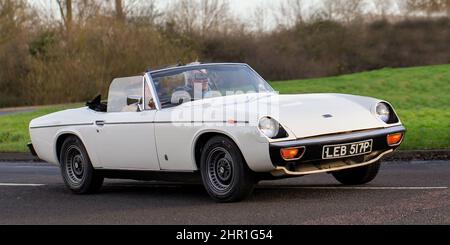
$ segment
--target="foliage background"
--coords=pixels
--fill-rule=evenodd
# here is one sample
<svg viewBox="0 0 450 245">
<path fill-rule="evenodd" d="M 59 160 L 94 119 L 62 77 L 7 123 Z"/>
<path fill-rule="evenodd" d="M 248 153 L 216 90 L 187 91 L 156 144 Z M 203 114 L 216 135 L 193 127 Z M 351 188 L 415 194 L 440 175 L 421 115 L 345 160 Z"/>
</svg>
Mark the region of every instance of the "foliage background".
<svg viewBox="0 0 450 245">
<path fill-rule="evenodd" d="M 0 0 L 0 107 L 52 104 L 86 101 L 99 93 L 105 93 L 112 78 L 120 76 L 135 75 L 148 69 L 181 62 L 201 61 L 232 62 L 247 62 L 269 80 L 282 80 L 331 76 L 390 67 L 404 67 L 450 63 L 450 1 L 444 0 L 343 0 L 323 1 L 323 5 L 306 15 L 304 0 L 286 0 L 272 13 L 277 21 L 275 28 L 267 30 L 264 23 L 267 18 L 266 9 L 254 7 L 254 22 L 245 22 L 233 16 L 228 2 L 219 0 L 176 0 L 163 9 L 158 9 L 153 1 L 115 1 L 55 0 L 61 8 L 58 17 L 36 8 L 25 0 Z M 394 13 L 389 11 L 394 4 L 400 9 Z M 369 2 L 373 7 L 371 12 L 367 12 Z"/>
</svg>

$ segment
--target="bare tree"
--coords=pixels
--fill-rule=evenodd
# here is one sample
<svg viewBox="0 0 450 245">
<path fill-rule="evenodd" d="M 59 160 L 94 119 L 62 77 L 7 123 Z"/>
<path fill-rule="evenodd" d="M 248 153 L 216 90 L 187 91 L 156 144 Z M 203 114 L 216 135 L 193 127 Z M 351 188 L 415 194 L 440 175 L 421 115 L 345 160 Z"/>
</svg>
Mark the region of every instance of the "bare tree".
<svg viewBox="0 0 450 245">
<path fill-rule="evenodd" d="M 338 1 L 334 0 L 324 0 L 323 3 L 322 11 L 323 15 L 326 19 L 336 19 L 338 14 Z"/>
<path fill-rule="evenodd" d="M 27 24 L 32 18 L 30 11 L 27 11 L 28 5 L 24 0 L 0 0 L 0 58 L 4 54 L 1 49 L 3 44 L 14 39 L 19 39 L 19 33 L 24 29 Z M 4 71 L 7 71 L 3 69 L 0 73 Z"/>
<path fill-rule="evenodd" d="M 180 0 L 169 7 L 168 11 L 167 9 L 169 21 L 167 22 L 173 22 L 177 28 L 184 32 L 190 33 L 194 31 L 197 18 L 196 11 L 196 6 L 193 6 L 191 1 L 187 0 Z"/>
<path fill-rule="evenodd" d="M 217 0 L 202 0 L 200 5 L 202 12 L 200 21 L 201 29 L 201 33 L 205 33 L 214 29 L 217 30 L 220 26 L 223 21 L 226 22 L 228 17 L 227 14 L 229 11 L 229 7 L 228 2 Z"/>
<path fill-rule="evenodd" d="M 288 0 L 286 1 L 282 1 L 279 6 L 277 15 L 275 17 L 276 20 L 278 25 L 287 27 L 291 27 L 299 23 L 300 23 L 304 22 L 304 18 L 303 14 L 304 6 L 305 5 L 303 0 Z"/>
<path fill-rule="evenodd" d="M 408 7 L 406 0 L 395 0 L 395 3 L 397 10 L 399 13 L 403 18 L 407 18 L 411 15 L 411 11 Z"/>
<path fill-rule="evenodd" d="M 447 17 L 450 18 L 450 0 L 447 0 L 446 5 L 446 7 Z"/>
<path fill-rule="evenodd" d="M 10 104 L 17 103 L 24 100 L 24 96 L 27 83 L 26 76 L 30 68 L 28 60 L 30 53 L 29 45 L 30 41 L 30 33 L 37 25 L 33 25 L 37 16 L 34 9 L 24 0 L 0 0 L 0 88 L 0 107 Z"/>
<path fill-rule="evenodd" d="M 134 21 L 148 24 L 155 25 L 160 21 L 164 14 L 162 13 L 160 9 L 158 9 L 156 4 L 156 0 L 148 0 L 143 3 L 141 1 L 137 0 L 131 0 L 133 1 L 128 1 L 127 4 L 125 11 L 127 16 Z"/>
<path fill-rule="evenodd" d="M 176 24 L 181 31 L 190 33 L 196 31 L 202 35 L 209 32 L 216 31 L 225 26 L 229 20 L 229 2 L 222 0 L 178 0 L 167 10 L 169 19 Z"/>
<path fill-rule="evenodd" d="M 372 0 L 374 7 L 375 14 L 379 17 L 383 19 L 384 19 L 388 16 L 386 15 L 390 15 L 392 12 L 393 1 L 391 0 Z"/>
<path fill-rule="evenodd" d="M 123 6 L 123 4 L 122 0 L 115 0 L 115 7 L 116 17 L 118 20 L 123 21 L 125 18 Z"/>
<path fill-rule="evenodd" d="M 267 28 L 267 9 L 263 6 L 257 6 L 252 14 L 252 19 L 254 28 L 257 33 L 263 33 Z"/>
<path fill-rule="evenodd" d="M 103 1 L 95 0 L 78 0 L 76 6 L 76 13 L 77 21 L 80 22 L 84 21 L 88 19 L 99 15 L 102 8 Z"/>
<path fill-rule="evenodd" d="M 424 14 L 428 17 L 431 17 L 436 14 L 447 14 L 447 16 L 450 16 L 450 2 L 447 0 L 405 0 L 405 7 L 411 12 L 417 14 Z"/>
<path fill-rule="evenodd" d="M 338 7 L 339 12 L 342 17 L 343 21 L 350 22 L 360 17 L 362 14 L 364 6 L 364 1 L 362 0 L 343 0 L 345 1 L 340 0 L 341 4 Z"/>
<path fill-rule="evenodd" d="M 73 9 L 72 0 L 56 0 L 57 3 L 60 11 L 61 16 L 63 20 L 65 26 L 68 31 L 70 31 L 73 21 Z"/>
<path fill-rule="evenodd" d="M 361 16 L 364 8 L 365 2 L 362 0 L 323 0 L 323 9 L 322 11 L 324 16 L 328 19 L 339 20 L 339 21 L 350 22 L 356 19 Z"/>
</svg>

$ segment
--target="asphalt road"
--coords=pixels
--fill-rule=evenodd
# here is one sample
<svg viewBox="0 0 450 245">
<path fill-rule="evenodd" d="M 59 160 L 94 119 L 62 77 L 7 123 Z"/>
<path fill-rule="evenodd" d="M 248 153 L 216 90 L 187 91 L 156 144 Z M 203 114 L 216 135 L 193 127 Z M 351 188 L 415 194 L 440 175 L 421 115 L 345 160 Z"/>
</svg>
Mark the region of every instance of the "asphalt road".
<svg viewBox="0 0 450 245">
<path fill-rule="evenodd" d="M 23 107 L 25 108 L 12 108 L 0 109 L 0 116 L 8 115 L 13 114 L 27 112 L 32 112 L 36 110 L 37 109 L 31 108 Z"/>
<path fill-rule="evenodd" d="M 354 188 L 339 185 L 330 175 L 324 174 L 270 182 L 261 182 L 249 199 L 239 203 L 219 204 L 213 202 L 200 185 L 165 184 L 158 182 L 144 182 L 116 180 L 107 180 L 100 194 L 81 196 L 73 194 L 65 188 L 59 173 L 59 168 L 45 163 L 0 162 L 0 224 L 450 224 L 450 161 L 435 161 L 433 162 L 400 162 L 384 164 L 378 177 L 370 184 Z"/>
</svg>

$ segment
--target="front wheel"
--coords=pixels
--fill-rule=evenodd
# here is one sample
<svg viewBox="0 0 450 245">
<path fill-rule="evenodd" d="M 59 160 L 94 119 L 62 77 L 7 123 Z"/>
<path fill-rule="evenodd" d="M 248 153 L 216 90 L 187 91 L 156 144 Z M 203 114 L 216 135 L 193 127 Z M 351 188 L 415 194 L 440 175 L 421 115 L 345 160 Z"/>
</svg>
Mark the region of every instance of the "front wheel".
<svg viewBox="0 0 450 245">
<path fill-rule="evenodd" d="M 332 174 L 335 178 L 337 180 L 341 183 L 347 185 L 358 185 L 365 184 L 373 180 L 377 175 L 379 171 L 380 165 L 380 160 L 376 162 L 366 166 L 358 167 L 350 169 L 333 172 L 332 173 Z"/>
<path fill-rule="evenodd" d="M 76 136 L 69 136 L 64 142 L 61 148 L 60 161 L 63 179 L 67 187 L 75 193 L 82 194 L 92 193 L 98 191 L 102 186 L 104 178 L 96 173 L 90 161 L 89 157 L 85 148 L 81 141 Z"/>
<path fill-rule="evenodd" d="M 255 185 L 256 181 L 254 173 L 249 169 L 240 151 L 235 143 L 226 137 L 221 136 L 217 136 L 210 139 L 203 148 L 201 158 L 200 169 L 203 183 L 209 195 L 215 200 L 219 202 L 234 202 L 242 200 L 251 193 Z"/>
</svg>

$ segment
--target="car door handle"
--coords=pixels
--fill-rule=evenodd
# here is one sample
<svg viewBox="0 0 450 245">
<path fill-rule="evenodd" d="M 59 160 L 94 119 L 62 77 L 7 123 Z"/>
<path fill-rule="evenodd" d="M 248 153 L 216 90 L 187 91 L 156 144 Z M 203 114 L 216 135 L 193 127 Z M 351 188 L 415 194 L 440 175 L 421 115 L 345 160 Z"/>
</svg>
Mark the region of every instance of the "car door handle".
<svg viewBox="0 0 450 245">
<path fill-rule="evenodd" d="M 98 126 L 104 126 L 105 125 L 105 121 L 95 121 L 95 124 Z"/>
</svg>

